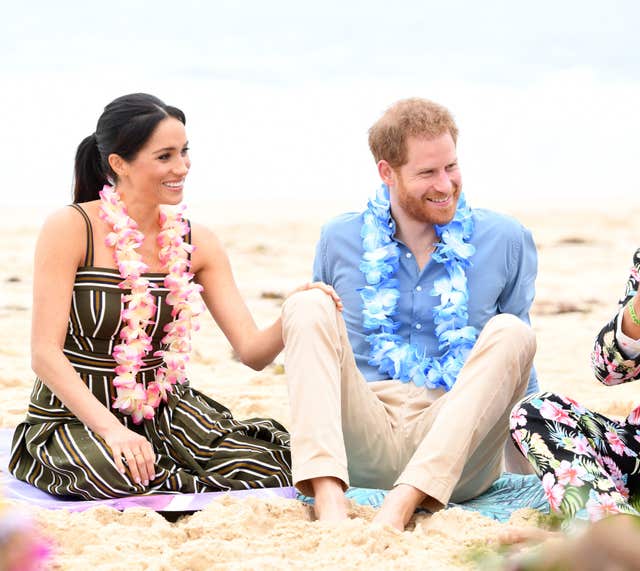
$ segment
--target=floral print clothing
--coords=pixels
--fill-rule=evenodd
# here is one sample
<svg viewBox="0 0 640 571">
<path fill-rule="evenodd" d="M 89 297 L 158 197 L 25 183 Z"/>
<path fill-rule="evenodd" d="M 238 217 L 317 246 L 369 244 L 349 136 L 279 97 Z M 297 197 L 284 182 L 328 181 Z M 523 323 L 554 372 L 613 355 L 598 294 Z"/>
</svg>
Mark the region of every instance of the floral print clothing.
<svg viewBox="0 0 640 571">
<path fill-rule="evenodd" d="M 511 434 L 515 443 L 531 464 L 541 480 L 552 511 L 594 521 L 612 513 L 626 513 L 640 515 L 640 425 L 617 421 L 587 409 L 572 399 L 551 393 L 538 393 L 528 397 L 515 407 L 511 415 Z"/>
<path fill-rule="evenodd" d="M 617 421 L 587 409 L 572 399 L 548 392 L 531 395 L 514 407 L 511 416 L 511 436 L 520 450 L 530 462 L 540 478 L 552 510 L 563 515 L 596 521 L 610 514 L 621 513 L 640 515 L 640 402 L 624 421 Z M 616 334 L 620 314 L 619 310 L 615 316 L 599 333 L 592 353 L 591 360 L 597 379 L 607 385 L 640 380 L 640 356 L 630 360 L 620 347 Z M 640 280 L 640 249 L 635 252 L 631 273 L 619 309 L 636 294 Z"/>
<path fill-rule="evenodd" d="M 628 358 L 621 347 L 617 338 L 618 322 L 621 318 L 621 312 L 618 311 L 615 316 L 599 333 L 591 357 L 592 366 L 598 380 L 607 385 L 615 385 L 640 379 L 640 354 L 634 359 Z M 624 295 L 618 304 L 620 310 L 633 297 L 638 289 L 640 278 L 640 248 L 634 253 L 633 264 Z M 627 420 L 636 424 L 640 423 L 640 403 L 633 409 Z"/>
</svg>

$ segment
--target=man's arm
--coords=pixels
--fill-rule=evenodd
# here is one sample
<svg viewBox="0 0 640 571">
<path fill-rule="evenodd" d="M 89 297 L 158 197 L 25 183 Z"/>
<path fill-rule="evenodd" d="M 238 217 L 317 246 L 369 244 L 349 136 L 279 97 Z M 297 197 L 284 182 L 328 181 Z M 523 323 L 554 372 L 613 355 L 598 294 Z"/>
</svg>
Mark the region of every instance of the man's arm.
<svg viewBox="0 0 640 571">
<path fill-rule="evenodd" d="M 526 323 L 530 325 L 529 313 L 535 294 L 535 281 L 537 274 L 537 251 L 530 231 L 519 224 L 519 230 L 511 239 L 509 245 L 509 278 L 498 300 L 498 312 L 513 314 Z M 526 394 L 536 393 L 539 389 L 535 367 L 532 367 Z"/>
<path fill-rule="evenodd" d="M 622 327 L 623 316 L 628 310 L 625 305 L 637 295 L 638 285 L 640 274 L 640 249 L 634 253 L 632 270 L 626 285 L 625 293 L 619 303 L 618 311 L 611 321 L 602 328 L 597 337 L 591 357 L 591 362 L 596 378 L 601 382 L 607 385 L 615 385 L 640 379 L 640 351 L 638 351 L 638 341 L 625 334 Z"/>
<path fill-rule="evenodd" d="M 332 285 L 329 274 L 327 262 L 327 244 L 325 226 L 321 230 L 320 237 L 317 244 L 313 264 L 313 274 L 312 281 L 320 281 Z"/>
</svg>

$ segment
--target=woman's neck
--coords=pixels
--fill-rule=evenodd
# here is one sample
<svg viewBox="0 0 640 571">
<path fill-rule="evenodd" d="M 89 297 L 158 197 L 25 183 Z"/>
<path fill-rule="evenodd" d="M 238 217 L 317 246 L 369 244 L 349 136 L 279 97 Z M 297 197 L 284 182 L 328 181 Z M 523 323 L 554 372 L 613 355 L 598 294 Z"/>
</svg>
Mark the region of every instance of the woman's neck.
<svg viewBox="0 0 640 571">
<path fill-rule="evenodd" d="M 139 231 L 144 234 L 157 232 L 159 219 L 160 210 L 158 204 L 152 204 L 132 198 L 133 193 L 117 187 L 121 199 L 125 205 L 128 216 L 134 220 L 138 226 Z"/>
</svg>

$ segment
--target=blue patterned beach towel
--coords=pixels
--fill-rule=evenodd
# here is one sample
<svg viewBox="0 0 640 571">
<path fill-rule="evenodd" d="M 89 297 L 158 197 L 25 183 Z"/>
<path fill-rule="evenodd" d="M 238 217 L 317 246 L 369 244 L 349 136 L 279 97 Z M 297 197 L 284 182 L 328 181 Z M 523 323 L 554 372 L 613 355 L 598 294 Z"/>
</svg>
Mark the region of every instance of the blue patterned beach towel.
<svg viewBox="0 0 640 571">
<path fill-rule="evenodd" d="M 536 475 L 520 475 L 508 473 L 504 473 L 489 489 L 479 496 L 471 500 L 460 503 L 449 503 L 447 507 L 459 507 L 464 509 L 478 512 L 485 516 L 501 522 L 507 521 L 514 511 L 524 508 L 531 508 L 544 513 L 549 513 L 549 505 L 545 497 L 543 487 Z M 349 488 L 345 496 L 361 505 L 380 507 L 386 495 L 386 490 L 359 488 Z M 299 499 L 308 503 L 313 503 L 312 498 L 299 495 Z"/>
</svg>

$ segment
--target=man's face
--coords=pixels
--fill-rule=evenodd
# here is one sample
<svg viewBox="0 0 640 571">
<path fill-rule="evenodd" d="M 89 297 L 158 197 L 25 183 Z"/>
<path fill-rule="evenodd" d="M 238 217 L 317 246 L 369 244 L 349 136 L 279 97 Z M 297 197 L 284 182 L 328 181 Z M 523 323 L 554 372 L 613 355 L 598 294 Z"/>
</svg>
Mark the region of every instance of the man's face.
<svg viewBox="0 0 640 571">
<path fill-rule="evenodd" d="M 457 161 L 456 146 L 449 132 L 432 139 L 413 137 L 407 138 L 407 162 L 392 172 L 391 194 L 396 194 L 394 203 L 403 210 L 405 215 L 417 221 L 432 224 L 442 225 L 451 221 L 455 213 L 462 183 L 461 176 Z"/>
</svg>

